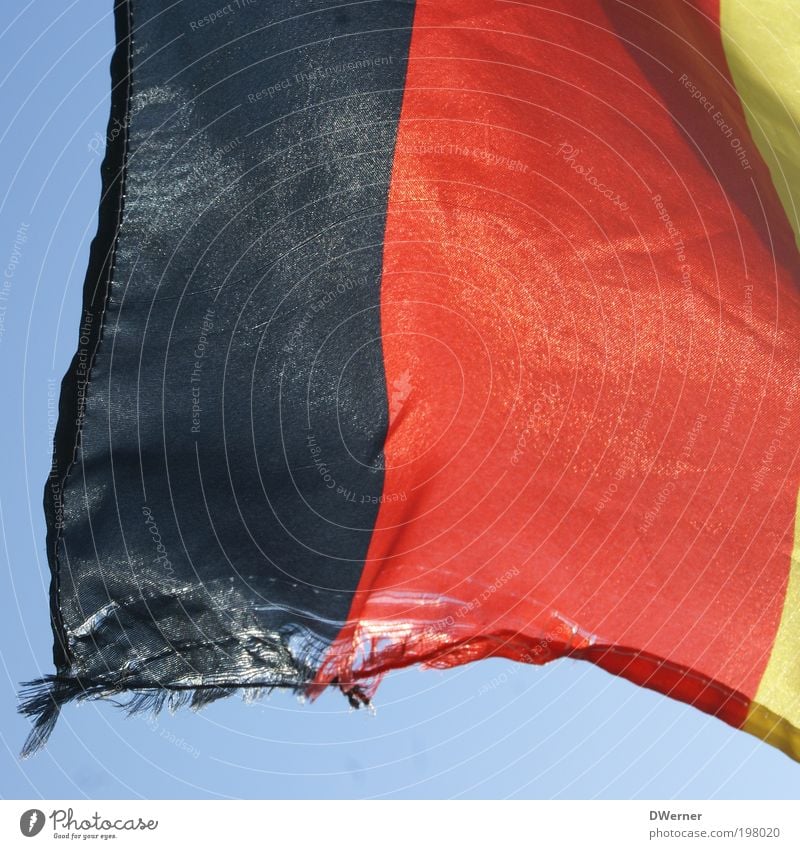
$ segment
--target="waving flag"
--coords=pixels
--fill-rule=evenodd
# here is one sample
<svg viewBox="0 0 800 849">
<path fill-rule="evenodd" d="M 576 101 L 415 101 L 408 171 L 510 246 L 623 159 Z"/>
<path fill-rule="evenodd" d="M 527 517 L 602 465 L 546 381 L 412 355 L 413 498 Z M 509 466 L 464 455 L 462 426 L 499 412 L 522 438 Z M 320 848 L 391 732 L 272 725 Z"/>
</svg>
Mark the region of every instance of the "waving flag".
<svg viewBox="0 0 800 849">
<path fill-rule="evenodd" d="M 538 665 L 559 657 L 578 658 L 703 709 L 800 757 L 800 557 L 796 544 L 800 457 L 799 76 L 800 20 L 788 1 L 446 0 L 233 0 L 228 4 L 120 0 L 100 222 L 87 274 L 77 353 L 63 383 L 53 468 L 46 489 L 56 673 L 30 685 L 21 709 L 37 719 L 27 750 L 41 744 L 67 700 L 129 693 L 131 710 L 186 700 L 197 706 L 236 690 L 285 687 L 312 694 L 336 685 L 356 704 L 369 699 L 384 672 L 415 663 L 444 668 L 495 655 Z"/>
</svg>

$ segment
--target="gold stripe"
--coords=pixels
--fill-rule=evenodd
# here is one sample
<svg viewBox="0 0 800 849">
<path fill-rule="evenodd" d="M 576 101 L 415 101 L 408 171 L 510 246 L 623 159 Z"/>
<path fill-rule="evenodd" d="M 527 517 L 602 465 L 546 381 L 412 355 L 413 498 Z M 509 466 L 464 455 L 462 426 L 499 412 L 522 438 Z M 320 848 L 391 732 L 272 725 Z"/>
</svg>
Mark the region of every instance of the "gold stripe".
<svg viewBox="0 0 800 849">
<path fill-rule="evenodd" d="M 722 40 L 728 64 L 743 107 L 750 132 L 768 169 L 800 248 L 800 83 L 800 10 L 796 0 L 721 0 L 720 9 Z"/>
<path fill-rule="evenodd" d="M 743 107 L 750 132 L 764 160 L 800 247 L 800 11 L 795 0 L 721 0 L 720 9 L 722 40 L 728 64 Z M 800 498 L 797 507 L 789 578 L 780 623 L 766 668 L 743 728 L 800 760 Z"/>
<path fill-rule="evenodd" d="M 800 498 L 796 513 L 789 579 L 784 601 L 782 615 L 769 660 L 744 725 L 744 729 L 781 749 L 793 758 L 800 760 Z"/>
<path fill-rule="evenodd" d="M 750 708 L 743 729 L 785 752 L 788 755 L 796 760 L 800 761 L 800 730 L 786 719 L 759 704 L 753 703 Z"/>
</svg>

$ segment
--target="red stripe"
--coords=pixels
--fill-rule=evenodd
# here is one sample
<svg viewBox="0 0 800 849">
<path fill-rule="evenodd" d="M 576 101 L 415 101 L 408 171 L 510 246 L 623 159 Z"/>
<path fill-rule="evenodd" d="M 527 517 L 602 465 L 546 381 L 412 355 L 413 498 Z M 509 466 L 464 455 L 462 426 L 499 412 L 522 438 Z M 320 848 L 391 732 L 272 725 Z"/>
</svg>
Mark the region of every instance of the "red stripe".
<svg viewBox="0 0 800 849">
<path fill-rule="evenodd" d="M 558 2 L 539 5 L 481 0 L 420 0 L 417 9 L 389 203 L 382 289 L 382 327 L 390 410 L 384 499 L 349 624 L 341 634 L 318 680 L 358 681 L 419 660 L 447 666 L 495 654 L 538 663 L 570 652 L 740 724 L 760 680 L 777 627 L 787 578 L 800 465 L 796 456 L 799 316 L 794 242 L 732 91 L 714 22 L 676 3 L 656 22 L 621 4 Z M 745 143 L 743 155 L 729 142 L 727 126 Z"/>
</svg>

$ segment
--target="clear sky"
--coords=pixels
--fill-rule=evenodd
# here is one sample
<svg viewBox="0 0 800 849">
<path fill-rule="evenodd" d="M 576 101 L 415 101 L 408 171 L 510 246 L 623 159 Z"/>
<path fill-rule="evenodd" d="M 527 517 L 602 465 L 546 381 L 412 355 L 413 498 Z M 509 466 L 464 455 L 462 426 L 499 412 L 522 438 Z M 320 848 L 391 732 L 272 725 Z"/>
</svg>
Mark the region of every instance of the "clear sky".
<svg viewBox="0 0 800 849">
<path fill-rule="evenodd" d="M 277 692 L 264 701 L 223 700 L 202 711 L 129 718 L 111 704 L 68 705 L 46 750 L 25 763 L 16 758 L 29 724 L 15 714 L 18 683 L 52 671 L 42 497 L 49 464 L 58 386 L 76 344 L 81 290 L 99 197 L 99 169 L 108 114 L 109 60 L 113 45 L 112 0 L 2 0 L 0 20 L 0 265 L 11 272 L 0 321 L 0 684 L 0 796 L 7 798 L 423 797 L 616 798 L 797 798 L 800 793 L 800 765 L 763 743 L 689 707 L 617 679 L 587 664 L 568 660 L 541 667 L 518 666 L 505 661 L 487 661 L 447 672 L 408 670 L 389 675 L 377 693 L 375 713 L 351 711 L 342 697 L 329 693 L 313 704 L 300 704 L 293 695 Z"/>
</svg>

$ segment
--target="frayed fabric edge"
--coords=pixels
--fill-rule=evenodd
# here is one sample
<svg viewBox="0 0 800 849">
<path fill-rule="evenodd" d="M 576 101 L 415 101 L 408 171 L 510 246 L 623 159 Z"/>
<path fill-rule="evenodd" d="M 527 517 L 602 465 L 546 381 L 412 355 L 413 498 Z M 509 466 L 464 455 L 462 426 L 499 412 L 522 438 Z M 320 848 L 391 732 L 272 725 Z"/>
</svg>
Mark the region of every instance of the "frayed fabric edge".
<svg viewBox="0 0 800 849">
<path fill-rule="evenodd" d="M 184 707 L 199 710 L 220 699 L 238 694 L 248 701 L 256 700 L 277 690 L 290 690 L 299 696 L 315 698 L 318 692 L 310 693 L 309 684 L 240 682 L 189 685 L 173 684 L 128 684 L 122 687 L 66 674 L 54 674 L 24 683 L 21 688 L 18 712 L 33 721 L 33 726 L 20 752 L 20 757 L 26 759 L 40 751 L 46 744 L 54 729 L 63 706 L 72 701 L 105 700 L 113 702 L 130 716 L 145 714 L 156 715 L 166 708 L 171 714 Z M 333 679 L 329 685 L 340 690 L 352 708 L 370 707 L 370 698 L 358 685 L 344 685 Z"/>
</svg>

